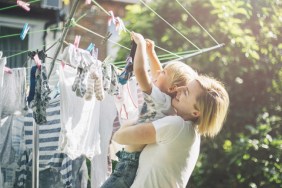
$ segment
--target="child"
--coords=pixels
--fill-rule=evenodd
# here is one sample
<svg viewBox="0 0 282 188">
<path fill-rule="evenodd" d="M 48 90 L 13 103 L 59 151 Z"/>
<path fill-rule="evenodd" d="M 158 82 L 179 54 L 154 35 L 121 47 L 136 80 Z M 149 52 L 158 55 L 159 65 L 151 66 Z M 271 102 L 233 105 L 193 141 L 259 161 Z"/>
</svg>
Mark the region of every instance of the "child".
<svg viewBox="0 0 282 188">
<path fill-rule="evenodd" d="M 189 66 L 181 62 L 177 61 L 170 63 L 163 69 L 154 50 L 154 43 L 150 40 L 145 41 L 142 35 L 132 32 L 131 35 L 133 39 L 137 44 L 137 47 L 134 62 L 133 70 L 140 88 L 144 93 L 144 98 L 145 102 L 142 109 L 140 116 L 137 123 L 151 122 L 162 117 L 175 114 L 174 110 L 171 106 L 171 97 L 176 96 L 176 90 L 178 87 L 187 85 L 189 81 L 197 77 L 197 73 Z M 138 166 L 138 162 L 140 154 L 145 145 L 126 145 L 123 151 L 116 152 L 119 160 L 112 175 L 108 178 L 101 188 L 125 188 L 130 187 L 134 180 Z M 152 80 L 150 79 L 145 65 L 146 63 L 146 49 L 150 61 L 150 65 Z M 126 128 L 126 125 L 122 126 Z"/>
</svg>

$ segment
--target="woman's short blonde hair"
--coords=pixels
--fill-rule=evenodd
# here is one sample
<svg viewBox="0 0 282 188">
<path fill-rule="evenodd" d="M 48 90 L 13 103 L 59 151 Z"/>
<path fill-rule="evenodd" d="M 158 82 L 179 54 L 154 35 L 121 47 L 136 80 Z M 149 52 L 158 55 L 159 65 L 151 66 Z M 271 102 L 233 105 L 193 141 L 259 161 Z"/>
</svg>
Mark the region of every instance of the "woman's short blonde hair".
<svg viewBox="0 0 282 188">
<path fill-rule="evenodd" d="M 171 84 L 171 85 L 182 86 L 187 85 L 189 81 L 194 79 L 198 76 L 197 72 L 188 65 L 180 61 L 174 61 L 166 65 L 164 69 L 166 69 L 168 72 L 170 78 Z"/>
<path fill-rule="evenodd" d="M 229 97 L 227 92 L 225 89 L 223 84 L 215 79 L 207 76 L 202 75 L 198 76 L 196 80 L 198 81 L 203 90 L 202 94 L 197 97 L 196 108 L 200 111 L 200 115 L 197 121 L 199 133 L 204 136 L 213 137 L 219 133 L 222 127 L 224 121 L 226 117 L 229 105 Z"/>
</svg>

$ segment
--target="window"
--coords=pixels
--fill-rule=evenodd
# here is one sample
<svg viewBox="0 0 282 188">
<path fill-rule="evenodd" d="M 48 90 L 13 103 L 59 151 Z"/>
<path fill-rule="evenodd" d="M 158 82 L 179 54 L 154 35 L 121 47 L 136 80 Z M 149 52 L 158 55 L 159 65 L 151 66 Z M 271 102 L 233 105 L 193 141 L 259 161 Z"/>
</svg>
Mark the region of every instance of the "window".
<svg viewBox="0 0 282 188">
<path fill-rule="evenodd" d="M 62 5 L 61 0 L 43 0 L 41 5 L 43 9 L 44 8 L 50 8 L 57 9 L 61 9 Z"/>
<path fill-rule="evenodd" d="M 24 40 L 20 40 L 20 36 L 16 36 L 5 38 L 1 38 L 0 41 L 0 51 L 3 51 L 3 57 L 7 57 L 21 52 L 24 51 L 28 50 L 28 34 Z M 6 66 L 10 68 L 12 68 L 23 67 L 27 59 L 27 53 L 23 53 L 23 54 L 12 57 L 7 59 L 7 63 Z M 17 28 L 7 27 L 0 26 L 0 36 L 1 36 L 18 33 L 20 34 L 22 29 L 21 28 Z"/>
</svg>

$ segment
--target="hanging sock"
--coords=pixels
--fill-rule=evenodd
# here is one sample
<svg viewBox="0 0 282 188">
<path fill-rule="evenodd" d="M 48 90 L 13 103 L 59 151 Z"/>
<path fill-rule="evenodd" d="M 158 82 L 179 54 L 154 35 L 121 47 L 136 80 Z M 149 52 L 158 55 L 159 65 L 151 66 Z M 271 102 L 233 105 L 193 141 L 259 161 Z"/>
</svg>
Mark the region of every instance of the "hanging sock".
<svg viewBox="0 0 282 188">
<path fill-rule="evenodd" d="M 101 61 L 97 60 L 98 61 L 94 64 L 91 64 L 89 70 L 88 85 L 85 97 L 86 100 L 90 100 L 92 99 L 93 91 L 95 92 L 96 99 L 100 101 L 104 99 L 105 95 L 104 92 L 102 76 L 102 72 Z"/>
<path fill-rule="evenodd" d="M 102 69 L 103 79 L 103 83 L 104 91 L 108 91 L 110 89 L 111 81 L 112 73 L 111 64 L 109 62 L 105 61 L 102 64 Z"/>
<path fill-rule="evenodd" d="M 36 78 L 35 73 L 36 75 L 37 66 L 33 66 L 31 69 L 30 74 L 30 83 L 29 94 L 27 98 L 28 105 L 30 105 L 30 103 L 34 98 L 35 92 Z"/>
<path fill-rule="evenodd" d="M 126 60 L 126 65 L 123 72 L 119 75 L 119 83 L 123 85 L 125 85 L 130 78 L 132 77 L 133 73 L 133 66 L 134 58 L 137 46 L 135 42 L 133 41 L 132 41 L 130 53 L 130 55 Z"/>
<path fill-rule="evenodd" d="M 84 82 L 85 79 L 87 74 L 87 68 L 84 68 L 84 69 L 80 67 L 77 68 L 78 73 L 72 86 L 72 90 L 75 92 L 78 97 L 83 97 L 85 95 L 86 91 L 86 86 Z"/>
<path fill-rule="evenodd" d="M 133 62 L 131 57 L 128 57 L 126 60 L 126 65 L 123 72 L 120 74 L 118 80 L 119 78 L 119 83 L 123 85 L 125 85 L 130 78 L 132 77 L 133 73 Z"/>
<path fill-rule="evenodd" d="M 119 95 L 119 89 L 118 78 L 118 74 L 115 66 L 113 65 L 111 65 L 111 80 L 110 87 L 108 91 L 108 94 L 113 95 Z"/>
</svg>

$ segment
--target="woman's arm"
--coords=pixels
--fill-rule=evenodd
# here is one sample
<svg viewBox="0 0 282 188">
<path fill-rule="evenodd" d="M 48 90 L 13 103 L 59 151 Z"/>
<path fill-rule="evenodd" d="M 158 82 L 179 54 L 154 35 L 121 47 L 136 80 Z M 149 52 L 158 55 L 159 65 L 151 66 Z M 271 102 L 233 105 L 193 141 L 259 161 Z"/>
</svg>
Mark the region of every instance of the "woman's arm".
<svg viewBox="0 0 282 188">
<path fill-rule="evenodd" d="M 117 132 L 116 131 L 112 139 L 120 144 L 126 145 L 141 144 L 149 144 L 156 143 L 156 132 L 154 127 L 152 123 L 143 123 L 145 124 L 140 124 L 132 126 L 125 126 L 121 127 Z"/>
</svg>

